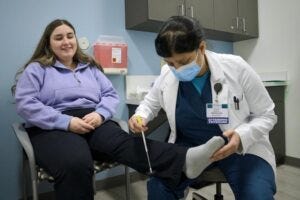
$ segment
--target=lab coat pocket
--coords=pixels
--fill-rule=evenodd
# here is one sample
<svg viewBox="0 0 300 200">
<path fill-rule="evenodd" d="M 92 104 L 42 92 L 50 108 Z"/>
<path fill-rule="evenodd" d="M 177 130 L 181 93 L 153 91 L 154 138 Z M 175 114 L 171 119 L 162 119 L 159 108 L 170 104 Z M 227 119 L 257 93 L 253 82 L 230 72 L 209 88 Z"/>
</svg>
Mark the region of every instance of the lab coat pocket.
<svg viewBox="0 0 300 200">
<path fill-rule="evenodd" d="M 249 109 L 248 104 L 244 95 L 242 91 L 231 91 L 229 92 L 229 96 L 228 103 L 229 101 L 230 112 L 235 119 L 235 121 L 244 121 L 249 115 Z"/>
</svg>

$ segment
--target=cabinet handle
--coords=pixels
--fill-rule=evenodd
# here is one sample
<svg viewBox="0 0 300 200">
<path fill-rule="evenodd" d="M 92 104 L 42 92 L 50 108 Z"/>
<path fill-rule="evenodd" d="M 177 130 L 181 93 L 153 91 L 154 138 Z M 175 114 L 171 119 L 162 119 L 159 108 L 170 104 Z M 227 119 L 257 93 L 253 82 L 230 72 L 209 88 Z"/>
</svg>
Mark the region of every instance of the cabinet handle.
<svg viewBox="0 0 300 200">
<path fill-rule="evenodd" d="M 239 29 L 239 17 L 236 17 L 236 27 L 238 31 Z"/>
<path fill-rule="evenodd" d="M 190 7 L 191 17 L 194 18 L 194 7 L 192 6 Z"/>
<path fill-rule="evenodd" d="M 185 12 L 184 8 L 185 10 L 184 4 L 182 4 L 178 6 L 179 11 L 178 14 L 182 16 L 186 15 L 185 14 Z"/>
<path fill-rule="evenodd" d="M 243 31 L 246 32 L 247 32 L 246 26 L 246 22 L 245 18 L 242 18 L 243 26 Z"/>
</svg>

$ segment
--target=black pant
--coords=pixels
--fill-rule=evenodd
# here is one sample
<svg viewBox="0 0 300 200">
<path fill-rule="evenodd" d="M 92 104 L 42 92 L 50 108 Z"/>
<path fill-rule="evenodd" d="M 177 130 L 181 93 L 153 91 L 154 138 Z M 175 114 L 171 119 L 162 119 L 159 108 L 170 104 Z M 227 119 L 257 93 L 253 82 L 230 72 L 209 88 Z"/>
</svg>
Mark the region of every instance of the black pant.
<svg viewBox="0 0 300 200">
<path fill-rule="evenodd" d="M 142 173 L 147 173 L 149 169 L 143 143 L 142 138 L 130 135 L 122 130 L 114 121 L 107 121 L 90 133 L 81 135 L 66 131 L 60 130 L 43 130 L 37 127 L 27 128 L 33 147 L 37 164 L 49 172 L 55 179 L 56 200 L 73 200 L 80 199 L 84 200 L 93 199 L 93 189 L 92 185 L 93 167 L 93 160 L 97 160 L 110 159 L 126 165 Z M 183 165 L 184 165 L 187 148 L 178 146 L 173 144 L 164 143 L 151 140 L 147 140 L 149 154 L 153 170 L 155 171 L 154 176 L 162 178 L 170 188 L 174 188 L 180 181 Z M 72 116 L 81 117 L 93 111 L 90 109 L 80 109 L 63 112 Z"/>
</svg>

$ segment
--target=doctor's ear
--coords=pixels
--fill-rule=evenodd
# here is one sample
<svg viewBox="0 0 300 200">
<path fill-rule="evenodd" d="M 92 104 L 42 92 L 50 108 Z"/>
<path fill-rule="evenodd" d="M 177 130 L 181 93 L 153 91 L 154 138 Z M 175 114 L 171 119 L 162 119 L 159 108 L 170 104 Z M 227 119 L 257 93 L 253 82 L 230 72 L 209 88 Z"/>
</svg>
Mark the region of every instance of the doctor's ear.
<svg viewBox="0 0 300 200">
<path fill-rule="evenodd" d="M 201 41 L 199 45 L 199 49 L 202 55 L 203 53 L 204 55 L 206 48 L 206 42 L 205 41 Z"/>
</svg>

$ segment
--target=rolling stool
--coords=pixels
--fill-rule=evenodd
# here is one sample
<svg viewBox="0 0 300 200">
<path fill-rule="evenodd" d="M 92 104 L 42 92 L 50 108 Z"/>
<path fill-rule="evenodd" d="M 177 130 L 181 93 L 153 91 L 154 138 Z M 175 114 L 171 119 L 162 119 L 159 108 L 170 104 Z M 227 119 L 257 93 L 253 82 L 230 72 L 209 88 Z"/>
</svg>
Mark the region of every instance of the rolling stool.
<svg viewBox="0 0 300 200">
<path fill-rule="evenodd" d="M 216 185 L 216 193 L 214 196 L 214 200 L 223 200 L 223 197 L 221 189 L 221 185 L 222 183 L 226 183 L 227 181 L 224 175 L 219 168 L 215 167 L 213 168 L 203 172 L 197 179 L 197 183 L 199 179 L 199 183 L 203 182 L 207 185 L 215 183 Z M 207 200 L 206 198 L 199 194 L 195 192 L 193 192 L 192 195 L 192 200 Z M 195 186 L 191 186 L 194 187 L 197 189 L 198 189 L 196 184 Z"/>
</svg>

